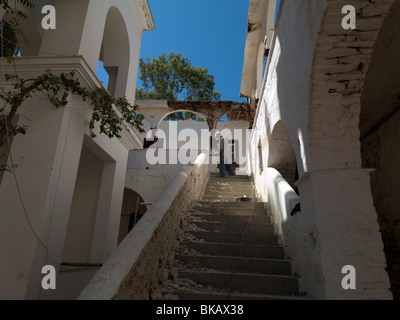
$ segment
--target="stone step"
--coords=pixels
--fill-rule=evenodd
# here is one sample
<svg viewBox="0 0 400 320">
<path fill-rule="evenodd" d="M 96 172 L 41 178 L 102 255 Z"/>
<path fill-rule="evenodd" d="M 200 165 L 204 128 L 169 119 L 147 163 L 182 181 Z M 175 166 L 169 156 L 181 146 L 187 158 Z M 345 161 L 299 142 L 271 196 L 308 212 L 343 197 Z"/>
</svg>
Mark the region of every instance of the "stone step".
<svg viewBox="0 0 400 320">
<path fill-rule="evenodd" d="M 244 188 L 253 189 L 253 183 L 249 181 L 239 180 L 234 180 L 224 179 L 222 180 L 209 180 L 207 183 L 206 188 L 234 188 L 232 187 L 240 188 Z"/>
<path fill-rule="evenodd" d="M 241 183 L 252 184 L 253 182 L 252 180 L 248 179 L 238 179 L 234 177 L 228 176 L 230 177 L 222 178 L 210 177 L 207 182 L 210 183 Z"/>
<path fill-rule="evenodd" d="M 244 192 L 250 195 L 254 192 L 254 188 L 251 186 L 229 186 L 231 185 L 215 186 L 210 185 L 205 188 L 205 192 L 207 193 L 208 192 L 235 192 L 242 193 Z"/>
<path fill-rule="evenodd" d="M 253 182 L 249 180 L 239 179 L 226 178 L 224 179 L 212 179 L 212 178 L 207 181 L 207 186 L 225 186 L 234 185 L 246 187 L 253 187 Z"/>
<path fill-rule="evenodd" d="M 250 225 L 259 224 L 271 224 L 271 217 L 266 215 L 252 216 L 241 215 L 219 214 L 193 214 L 192 216 L 208 222 L 217 222 L 241 224 L 252 224 Z M 248 214 L 251 212 L 244 212 Z"/>
<path fill-rule="evenodd" d="M 279 240 L 277 235 L 263 234 L 239 233 L 231 233 L 199 231 L 189 231 L 185 232 L 191 234 L 197 238 L 197 239 L 212 243 L 240 244 L 249 245 L 272 245 L 277 246 Z"/>
<path fill-rule="evenodd" d="M 189 292 L 181 291 L 174 294 L 179 296 L 180 300 L 193 301 L 211 301 L 215 300 L 236 301 L 257 301 L 263 300 L 270 301 L 277 300 L 275 301 L 284 300 L 308 300 L 308 298 L 301 296 L 290 296 L 271 294 L 263 294 L 241 293 L 234 293 L 212 292 Z"/>
<path fill-rule="evenodd" d="M 251 181 L 237 180 L 219 179 L 215 179 L 217 180 L 210 179 L 207 183 L 207 187 L 213 187 L 217 188 L 224 187 L 228 187 L 229 189 L 229 186 L 234 187 L 243 187 L 248 188 L 253 186 L 253 184 Z"/>
<path fill-rule="evenodd" d="M 208 181 L 242 181 L 249 182 L 251 181 L 249 176 L 241 176 L 235 175 L 237 176 L 232 176 L 228 174 L 227 173 L 226 178 L 223 178 L 218 175 L 219 176 L 215 176 L 213 175 L 208 178 Z"/>
<path fill-rule="evenodd" d="M 249 203 L 254 202 L 258 202 L 258 197 L 255 195 L 250 194 L 252 193 L 242 192 L 233 192 L 229 191 L 225 192 L 217 191 L 214 191 L 210 192 L 205 192 L 203 196 L 204 197 L 208 198 L 209 197 L 232 197 L 233 201 L 240 202 L 245 202 Z M 241 198 L 251 199 L 246 201 L 245 200 L 241 200 Z"/>
<path fill-rule="evenodd" d="M 202 256 L 204 255 L 176 255 L 175 259 L 187 264 L 194 262 L 203 267 L 209 269 L 224 271 L 264 274 L 287 275 L 291 275 L 291 265 L 289 261 L 285 260 L 263 259 L 252 258 L 234 257 Z"/>
<path fill-rule="evenodd" d="M 212 196 L 225 197 L 229 197 L 231 196 L 237 199 L 238 198 L 244 197 L 248 198 L 253 199 L 254 197 L 251 193 L 235 191 L 209 191 L 211 192 L 206 192 L 205 191 L 204 196 Z"/>
<path fill-rule="evenodd" d="M 239 202 L 239 199 L 245 196 L 247 196 L 244 198 L 248 198 L 249 197 L 245 194 L 241 194 L 227 193 L 224 194 L 220 193 L 212 193 L 208 194 L 204 194 L 203 199 L 203 200 L 207 200 L 209 201 L 215 199 L 215 200 L 222 199 L 231 199 L 230 201 L 232 202 L 237 201 L 235 202 Z M 251 198 L 253 202 L 258 202 L 258 199 L 255 199 Z"/>
<path fill-rule="evenodd" d="M 283 248 L 279 246 L 267 245 L 258 245 L 223 243 L 211 243 L 209 242 L 203 243 L 188 241 L 183 241 L 182 245 L 194 250 L 202 254 L 220 256 L 239 257 L 237 256 L 252 258 L 275 259 L 284 259 L 284 252 Z"/>
<path fill-rule="evenodd" d="M 220 232 L 228 232 L 239 233 L 246 232 L 251 233 L 270 234 L 275 234 L 274 226 L 271 224 L 259 224 L 237 223 L 211 222 L 195 222 L 193 223 L 202 229 L 207 231 Z"/>
<path fill-rule="evenodd" d="M 250 208 L 258 209 L 262 209 L 266 208 L 266 203 L 262 202 L 236 202 L 238 201 L 232 202 L 220 202 L 222 203 L 214 202 L 202 201 L 198 201 L 193 207 L 194 209 L 201 208 L 241 208 L 252 209 Z"/>
<path fill-rule="evenodd" d="M 235 202 L 240 197 L 236 196 L 226 196 L 226 197 L 210 195 L 204 195 L 203 199 L 202 199 L 203 201 L 214 202 Z M 252 199 L 256 202 L 257 202 L 260 200 L 257 198 Z"/>
<path fill-rule="evenodd" d="M 211 286 L 217 289 L 231 291 L 235 291 L 251 293 L 290 295 L 298 295 L 299 291 L 297 278 L 292 276 L 274 275 L 269 275 L 245 273 L 239 273 L 204 271 L 192 271 L 187 270 L 183 271 L 179 271 L 179 276 L 182 278 L 186 278 L 196 282 L 198 284 L 205 286 Z"/>
<path fill-rule="evenodd" d="M 250 176 L 246 175 L 237 175 L 233 176 L 227 175 L 227 178 L 241 180 L 250 180 Z M 220 177 L 219 173 L 211 173 L 209 179 L 220 179 Z"/>
<path fill-rule="evenodd" d="M 264 209 L 254 209 L 248 208 L 250 209 L 243 208 L 219 207 L 215 208 L 197 207 L 198 208 L 193 208 L 197 211 L 195 212 L 200 212 L 211 213 L 217 215 L 223 215 L 244 216 L 250 216 L 248 215 L 257 216 L 268 216 L 268 210 Z"/>
</svg>

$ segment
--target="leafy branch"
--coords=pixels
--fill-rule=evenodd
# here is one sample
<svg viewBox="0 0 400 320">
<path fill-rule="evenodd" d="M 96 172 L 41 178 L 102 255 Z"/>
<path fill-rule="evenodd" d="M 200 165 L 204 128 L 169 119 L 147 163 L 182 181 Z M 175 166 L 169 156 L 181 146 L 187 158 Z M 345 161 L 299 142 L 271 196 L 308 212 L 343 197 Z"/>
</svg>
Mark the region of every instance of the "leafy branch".
<svg viewBox="0 0 400 320">
<path fill-rule="evenodd" d="M 91 120 L 89 126 L 92 137 L 96 136 L 95 131 L 96 123 L 99 124 L 100 133 L 107 135 L 109 138 L 120 137 L 120 133 L 123 128 L 123 123 L 125 122 L 131 125 L 140 132 L 143 132 L 142 125 L 143 117 L 136 112 L 137 106 L 130 105 L 126 98 L 114 98 L 103 88 L 88 89 L 83 87 L 75 76 L 74 72 L 66 74 L 55 75 L 49 70 L 36 78 L 28 79 L 22 79 L 15 75 L 5 75 L 6 80 L 14 83 L 12 90 L 6 92 L 0 91 L 0 99 L 6 102 L 4 106 L 0 107 L 0 113 L 2 116 L 0 119 L 0 146 L 4 145 L 7 139 L 7 133 L 10 135 L 25 134 L 27 128 L 13 125 L 14 119 L 18 110 L 24 102 L 31 98 L 33 94 L 41 93 L 45 95 L 52 105 L 57 108 L 68 106 L 68 98 L 70 94 L 80 96 L 82 100 L 89 103 L 92 107 L 93 111 Z"/>
<path fill-rule="evenodd" d="M 0 105 L 0 148 L 4 146 L 10 136 L 27 133 L 27 127 L 23 125 L 15 125 L 16 116 L 20 107 L 35 94 L 43 94 L 55 108 L 67 107 L 70 94 L 78 96 L 92 106 L 92 116 L 89 126 L 92 137 L 96 136 L 95 132 L 98 124 L 99 132 L 106 135 L 110 138 L 121 138 L 120 133 L 123 129 L 124 123 L 130 125 L 139 132 L 143 132 L 142 126 L 143 116 L 136 112 L 138 106 L 132 106 L 125 97 L 121 98 L 113 98 L 106 89 L 97 87 L 93 89 L 83 87 L 73 72 L 56 75 L 47 69 L 42 75 L 29 79 L 23 79 L 16 75 L 5 75 L 5 79 L 13 89 L 6 91 L 5 87 L 0 89 L 0 98 L 4 103 Z M 18 19 L 27 19 L 28 15 L 17 6 L 27 9 L 35 8 L 33 2 L 26 0 L 0 0 L 0 8 L 6 11 L 1 21 L 0 28 L 1 57 L 6 57 L 9 63 L 13 62 L 19 51 L 18 39 L 17 34 L 24 38 Z M 0 154 L 0 172 L 11 171 L 13 167 L 5 164 L 6 154 Z"/>
</svg>

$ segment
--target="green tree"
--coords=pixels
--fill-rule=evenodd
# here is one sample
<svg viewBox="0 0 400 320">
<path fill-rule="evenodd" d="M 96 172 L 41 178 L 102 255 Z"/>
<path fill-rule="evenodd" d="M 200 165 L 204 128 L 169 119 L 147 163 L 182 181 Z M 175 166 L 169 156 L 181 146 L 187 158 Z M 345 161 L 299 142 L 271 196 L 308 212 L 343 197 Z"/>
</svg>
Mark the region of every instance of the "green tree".
<svg viewBox="0 0 400 320">
<path fill-rule="evenodd" d="M 190 60 L 184 57 L 180 54 L 171 53 L 167 56 L 164 52 L 160 57 L 152 60 L 150 58 L 140 59 L 139 63 L 140 71 L 140 78 L 143 88 L 136 90 L 136 99 L 142 100 L 159 99 L 172 100 L 174 101 L 180 98 L 184 101 L 215 101 L 220 99 L 221 94 L 214 90 L 215 85 L 214 76 L 209 74 L 207 68 L 193 67 Z M 175 114 L 171 116 L 167 119 L 174 120 L 198 119 L 197 115 L 189 112 L 184 112 L 179 115 Z"/>
</svg>

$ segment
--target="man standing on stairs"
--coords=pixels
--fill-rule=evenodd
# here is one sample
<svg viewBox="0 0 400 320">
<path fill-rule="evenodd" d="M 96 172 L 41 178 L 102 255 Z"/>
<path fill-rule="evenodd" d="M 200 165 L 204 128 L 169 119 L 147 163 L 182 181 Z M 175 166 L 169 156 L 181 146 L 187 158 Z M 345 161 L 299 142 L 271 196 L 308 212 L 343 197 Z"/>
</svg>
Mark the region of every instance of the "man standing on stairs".
<svg viewBox="0 0 400 320">
<path fill-rule="evenodd" d="M 220 162 L 219 167 L 220 173 L 220 177 L 225 178 L 226 178 L 226 170 L 231 176 L 235 176 L 235 172 L 233 171 L 231 166 L 228 162 L 230 161 L 225 158 L 225 139 L 219 131 L 217 131 L 215 135 L 215 140 L 219 140 L 220 148 Z"/>
</svg>

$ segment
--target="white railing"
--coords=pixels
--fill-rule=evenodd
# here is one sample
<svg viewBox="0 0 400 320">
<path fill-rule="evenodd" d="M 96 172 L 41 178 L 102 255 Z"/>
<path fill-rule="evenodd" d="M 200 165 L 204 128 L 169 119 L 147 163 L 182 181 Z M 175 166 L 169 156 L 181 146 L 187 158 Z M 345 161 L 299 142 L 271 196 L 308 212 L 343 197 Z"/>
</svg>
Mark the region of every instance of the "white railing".
<svg viewBox="0 0 400 320">
<path fill-rule="evenodd" d="M 201 199 L 209 176 L 208 151 L 204 150 L 198 157 L 193 165 L 184 167 L 169 184 L 157 200 L 131 231 L 82 292 L 78 298 L 80 300 L 102 300 L 121 299 L 144 300 L 149 299 L 151 293 L 157 286 L 162 272 L 177 236 L 181 222 L 185 214 L 197 200 Z"/>
<path fill-rule="evenodd" d="M 300 204 L 300 198 L 290 185 L 285 179 L 276 169 L 272 168 L 267 168 L 265 173 L 268 204 L 269 211 L 273 217 L 276 228 L 277 233 L 281 234 L 285 238 L 286 229 L 288 229 L 290 225 L 290 218 L 294 219 L 290 215 L 292 211 L 299 202 Z"/>
</svg>

